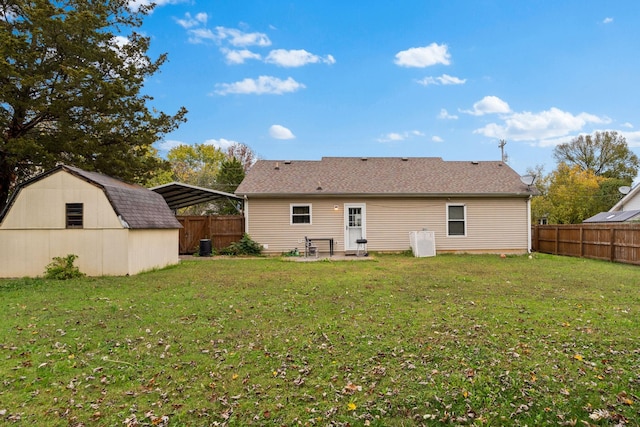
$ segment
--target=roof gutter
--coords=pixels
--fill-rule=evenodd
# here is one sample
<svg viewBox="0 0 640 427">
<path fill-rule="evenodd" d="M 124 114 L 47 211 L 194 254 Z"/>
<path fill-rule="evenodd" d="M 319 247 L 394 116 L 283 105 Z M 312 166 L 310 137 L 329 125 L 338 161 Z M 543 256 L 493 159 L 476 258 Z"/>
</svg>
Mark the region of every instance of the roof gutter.
<svg viewBox="0 0 640 427">
<path fill-rule="evenodd" d="M 325 193 L 320 192 L 316 193 L 236 193 L 236 195 L 246 198 L 289 198 L 294 197 L 325 198 L 329 197 L 344 198 L 402 198 L 449 198 L 454 197 L 458 198 L 462 197 L 469 198 L 482 198 L 491 197 L 510 198 L 514 197 L 529 198 L 535 195 L 531 192 L 501 193 Z"/>
</svg>

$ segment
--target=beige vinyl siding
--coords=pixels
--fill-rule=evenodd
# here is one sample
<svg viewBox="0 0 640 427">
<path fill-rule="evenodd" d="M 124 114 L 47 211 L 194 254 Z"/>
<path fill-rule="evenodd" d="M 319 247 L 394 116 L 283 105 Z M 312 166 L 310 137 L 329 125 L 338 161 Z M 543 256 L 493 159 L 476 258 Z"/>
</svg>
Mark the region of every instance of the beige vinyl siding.
<svg viewBox="0 0 640 427">
<path fill-rule="evenodd" d="M 458 236 L 446 237 L 446 228 L 443 232 L 442 242 L 437 242 L 440 236 L 436 234 L 437 249 L 442 251 L 483 252 L 526 252 L 529 247 L 528 203 L 526 199 L 497 199 L 472 199 L 463 201 L 453 200 L 448 203 L 457 203 L 461 202 L 466 205 L 466 227 L 467 233 L 465 237 Z"/>
<path fill-rule="evenodd" d="M 90 276 L 115 275 L 132 275 L 140 272 L 178 263 L 178 230 L 129 230 L 125 229 L 85 230 L 81 229 L 63 230 L 34 230 L 1 230 L 0 235 L 0 277 L 34 277 L 43 275 L 46 267 L 54 257 L 63 257 L 69 254 L 79 255 L 74 264 L 79 267 L 80 271 Z"/>
<path fill-rule="evenodd" d="M 632 198 L 631 198 L 627 201 L 626 201 L 620 210 L 626 211 L 633 210 L 639 210 L 640 208 L 640 193 L 638 193 Z"/>
<path fill-rule="evenodd" d="M 65 171 L 60 171 L 44 179 L 35 182 L 21 190 L 2 223 L 0 229 L 66 229 L 65 214 L 65 203 L 83 203 L 83 229 L 123 228 L 102 189 L 70 174 Z"/>
<path fill-rule="evenodd" d="M 46 267 L 54 257 L 63 257 L 69 254 L 79 255 L 74 264 L 84 273 L 91 276 L 112 275 L 129 275 L 128 264 L 127 235 L 129 230 L 85 230 L 81 229 L 63 230 L 36 230 L 1 230 L 0 235 L 2 242 L 0 246 L 0 277 L 28 277 L 43 276 Z"/>
<path fill-rule="evenodd" d="M 305 236 L 312 237 L 333 237 L 336 250 L 342 250 L 344 237 L 343 228 L 343 201 L 337 203 L 336 200 L 299 198 L 300 199 L 251 199 L 247 202 L 247 232 L 253 239 L 266 247 L 264 252 L 273 253 L 279 253 L 289 251 L 296 248 L 303 252 Z M 310 204 L 312 208 L 311 224 L 291 224 L 290 209 L 291 204 Z M 327 251 L 326 244 L 319 242 L 320 252 Z M 333 209 L 336 204 L 340 207 L 337 211 Z"/>
<path fill-rule="evenodd" d="M 409 232 L 427 230 L 436 232 L 436 250 L 440 252 L 527 252 L 529 245 L 528 207 L 526 198 L 442 198 L 438 199 L 424 198 L 375 198 L 289 199 L 267 199 L 251 198 L 248 203 L 247 230 L 253 239 L 267 246 L 266 252 L 273 253 L 288 251 L 296 247 L 302 249 L 304 236 L 334 238 L 336 251 L 344 251 L 344 203 L 362 203 L 366 205 L 366 236 L 369 251 L 403 251 L 409 249 Z M 447 236 L 447 204 L 461 204 L 466 206 L 466 236 Z M 312 205 L 312 225 L 302 224 L 290 225 L 290 203 L 308 203 Z M 334 204 L 339 208 L 334 210 Z"/>
<path fill-rule="evenodd" d="M 179 263 L 179 229 L 137 229 L 135 230 L 129 230 L 128 239 L 128 274 L 136 274 L 140 272 Z"/>
</svg>

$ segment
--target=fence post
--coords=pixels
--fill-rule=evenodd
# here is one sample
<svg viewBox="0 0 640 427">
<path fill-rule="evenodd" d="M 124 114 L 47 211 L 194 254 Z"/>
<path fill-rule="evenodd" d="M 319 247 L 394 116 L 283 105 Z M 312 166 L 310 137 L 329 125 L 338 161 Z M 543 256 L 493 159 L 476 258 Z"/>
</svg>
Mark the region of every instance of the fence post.
<svg viewBox="0 0 640 427">
<path fill-rule="evenodd" d="M 580 229 L 580 235 L 579 239 L 580 249 L 580 257 L 582 258 L 584 255 L 584 244 L 583 240 L 584 228 L 581 224 Z"/>
<path fill-rule="evenodd" d="M 615 226 L 611 225 L 610 240 L 610 261 L 613 262 L 615 261 L 615 247 L 614 249 L 615 241 Z"/>
</svg>

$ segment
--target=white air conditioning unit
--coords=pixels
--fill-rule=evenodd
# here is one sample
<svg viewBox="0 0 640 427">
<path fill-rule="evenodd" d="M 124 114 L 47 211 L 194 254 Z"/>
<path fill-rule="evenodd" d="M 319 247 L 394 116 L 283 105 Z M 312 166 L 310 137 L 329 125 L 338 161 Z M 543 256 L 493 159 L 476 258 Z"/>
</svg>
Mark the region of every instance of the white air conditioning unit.
<svg viewBox="0 0 640 427">
<path fill-rule="evenodd" d="M 415 257 L 428 257 L 436 255 L 435 236 L 435 232 L 431 231 L 411 231 L 410 234 L 410 245 L 413 253 Z"/>
</svg>

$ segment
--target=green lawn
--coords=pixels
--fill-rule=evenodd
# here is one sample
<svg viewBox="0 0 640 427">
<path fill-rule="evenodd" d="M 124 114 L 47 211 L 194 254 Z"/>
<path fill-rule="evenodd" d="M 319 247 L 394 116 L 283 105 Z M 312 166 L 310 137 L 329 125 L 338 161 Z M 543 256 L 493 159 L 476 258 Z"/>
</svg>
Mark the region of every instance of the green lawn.
<svg viewBox="0 0 640 427">
<path fill-rule="evenodd" d="M 418 259 L 400 255 L 379 255 L 367 262 L 327 262 L 299 263 L 278 259 L 226 259 L 189 261 L 175 267 L 130 277 L 51 281 L 35 279 L 0 280 L 0 419 L 24 425 L 102 425 L 106 426 L 257 425 L 521 425 L 638 425 L 640 410 L 640 267 L 536 254 L 512 257 L 449 255 Z"/>
</svg>

